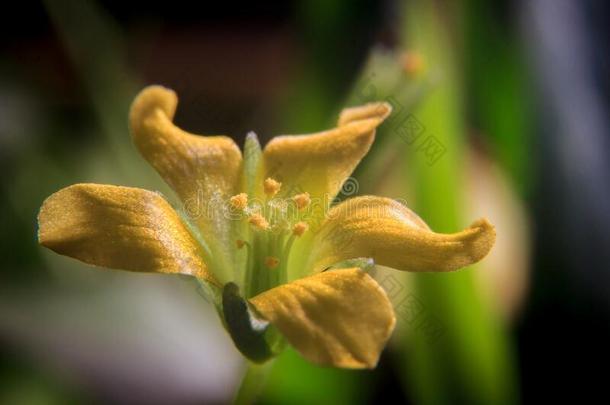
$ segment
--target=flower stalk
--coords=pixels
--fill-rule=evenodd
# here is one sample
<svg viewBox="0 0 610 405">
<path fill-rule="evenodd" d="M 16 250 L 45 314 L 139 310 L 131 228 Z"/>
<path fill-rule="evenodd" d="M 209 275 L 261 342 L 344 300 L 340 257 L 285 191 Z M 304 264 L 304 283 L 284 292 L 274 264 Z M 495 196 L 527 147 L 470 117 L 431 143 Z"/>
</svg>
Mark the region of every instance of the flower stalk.
<svg viewBox="0 0 610 405">
<path fill-rule="evenodd" d="M 249 362 L 247 362 L 247 367 L 233 402 L 234 405 L 250 405 L 256 402 L 263 392 L 267 378 L 273 362 L 271 361 L 262 365 Z"/>
</svg>

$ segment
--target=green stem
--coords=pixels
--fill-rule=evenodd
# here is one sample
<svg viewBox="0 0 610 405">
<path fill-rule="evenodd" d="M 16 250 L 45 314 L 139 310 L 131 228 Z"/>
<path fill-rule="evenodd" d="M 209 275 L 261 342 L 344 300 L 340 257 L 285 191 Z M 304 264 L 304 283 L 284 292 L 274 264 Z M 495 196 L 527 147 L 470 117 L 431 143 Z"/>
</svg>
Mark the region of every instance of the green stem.
<svg viewBox="0 0 610 405">
<path fill-rule="evenodd" d="M 254 404 L 260 396 L 263 390 L 270 369 L 273 361 L 269 361 L 260 365 L 249 362 L 240 386 L 234 399 L 233 404 L 236 405 L 247 405 Z"/>
</svg>

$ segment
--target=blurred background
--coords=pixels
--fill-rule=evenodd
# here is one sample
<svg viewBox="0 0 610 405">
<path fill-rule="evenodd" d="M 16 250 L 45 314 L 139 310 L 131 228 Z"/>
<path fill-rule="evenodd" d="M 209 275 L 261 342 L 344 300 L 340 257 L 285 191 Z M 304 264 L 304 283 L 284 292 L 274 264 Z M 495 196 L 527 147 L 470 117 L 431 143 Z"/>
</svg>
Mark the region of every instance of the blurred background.
<svg viewBox="0 0 610 405">
<path fill-rule="evenodd" d="M 213 310 L 198 293 L 196 284 L 187 278 L 102 271 L 39 248 L 36 241 L 36 214 L 43 200 L 54 191 L 80 181 L 143 187 L 174 196 L 132 146 L 127 127 L 127 110 L 135 94 L 146 84 L 160 83 L 177 91 L 180 101 L 175 123 L 193 133 L 230 135 L 241 145 L 247 131 L 255 130 L 263 142 L 281 133 L 306 133 L 331 127 L 342 107 L 383 99 L 394 105 L 394 113 L 378 132 L 376 143 L 339 198 L 372 193 L 405 200 L 437 232 L 455 232 L 483 215 L 496 225 L 498 237 L 494 251 L 478 265 L 454 274 L 403 274 L 378 267 L 374 274 L 395 305 L 399 327 L 374 371 L 344 371 L 311 366 L 289 349 L 273 366 L 260 403 L 371 403 L 383 400 L 412 404 L 505 404 L 608 397 L 607 375 L 610 309 L 610 121 L 609 3 L 594 0 L 452 1 L 365 1 L 329 0 L 266 2 L 239 1 L 206 3 L 175 1 L 158 6 L 148 2 L 24 0 L 5 4 L 0 51 L 0 404 L 136 403 L 211 404 L 231 402 L 245 367 Z"/>
</svg>

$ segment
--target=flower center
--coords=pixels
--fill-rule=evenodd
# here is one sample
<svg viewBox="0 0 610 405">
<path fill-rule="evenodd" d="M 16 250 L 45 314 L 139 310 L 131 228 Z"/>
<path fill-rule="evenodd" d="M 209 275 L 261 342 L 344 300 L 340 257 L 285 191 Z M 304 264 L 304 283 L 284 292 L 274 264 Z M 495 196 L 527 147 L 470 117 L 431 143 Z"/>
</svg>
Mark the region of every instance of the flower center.
<svg viewBox="0 0 610 405">
<path fill-rule="evenodd" d="M 282 184 L 273 178 L 267 178 L 263 183 L 265 198 L 261 201 L 252 199 L 244 192 L 231 197 L 230 202 L 233 209 L 242 213 L 241 218 L 246 220 L 248 225 L 247 238 L 236 240 L 236 246 L 247 255 L 245 267 L 244 289 L 247 298 L 286 282 L 287 272 L 287 263 L 292 245 L 296 238 L 300 237 L 307 231 L 309 227 L 302 217 L 303 210 L 309 206 L 311 202 L 310 196 L 307 192 L 294 195 L 288 198 L 282 198 L 276 197 L 281 188 Z"/>
</svg>

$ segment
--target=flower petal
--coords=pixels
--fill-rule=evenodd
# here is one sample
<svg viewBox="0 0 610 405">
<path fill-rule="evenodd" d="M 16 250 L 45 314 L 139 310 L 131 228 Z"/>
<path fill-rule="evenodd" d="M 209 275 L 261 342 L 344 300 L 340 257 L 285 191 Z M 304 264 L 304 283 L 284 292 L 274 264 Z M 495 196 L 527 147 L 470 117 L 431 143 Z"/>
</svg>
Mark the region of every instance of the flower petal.
<svg viewBox="0 0 610 405">
<path fill-rule="evenodd" d="M 399 270 L 419 272 L 428 271 L 453 271 L 477 262 L 486 256 L 495 242 L 495 228 L 485 219 L 480 219 L 461 232 L 452 234 L 441 234 L 432 232 L 423 220 L 402 204 L 392 199 L 372 196 L 365 196 L 346 200 L 332 209 L 314 239 L 314 246 L 310 256 L 311 266 L 317 273 L 338 262 L 357 257 L 371 257 L 378 264 L 395 268 Z"/>
<path fill-rule="evenodd" d="M 386 103 L 372 103 L 359 107 L 345 109 L 341 114 L 336 128 L 309 135 L 294 135 L 280 136 L 271 140 L 264 149 L 264 157 L 265 177 L 272 177 L 282 182 L 282 192 L 295 194 L 299 192 L 309 192 L 313 203 L 321 202 L 328 205 L 337 194 L 346 178 L 350 175 L 369 149 L 374 139 L 376 129 L 391 112 L 391 106 Z"/>
<path fill-rule="evenodd" d="M 40 244 L 60 254 L 66 255 L 94 265 L 133 271 L 188 274 L 217 284 L 204 263 L 201 248 L 173 208 L 158 194 L 150 191 L 134 188 L 93 184 L 78 184 L 63 189 L 53 194 L 44 201 L 38 217 L 39 227 L 38 237 Z"/>
<path fill-rule="evenodd" d="M 132 104 L 129 118 L 133 139 L 140 152 L 178 194 L 185 206 L 185 211 L 198 225 L 206 242 L 213 243 L 214 240 L 221 240 L 229 246 L 233 243 L 228 236 L 229 232 L 229 221 L 221 220 L 225 217 L 222 210 L 228 198 L 236 193 L 241 173 L 242 157 L 239 149 L 232 139 L 226 136 L 200 136 L 191 134 L 175 126 L 172 121 L 178 102 L 176 94 L 172 90 L 159 86 L 149 86 L 140 92 Z"/>
<path fill-rule="evenodd" d="M 368 275 L 357 268 L 352 268 L 325 272 L 294 281 L 269 290 L 254 297 L 250 301 L 261 316 L 273 324 L 286 338 L 290 344 L 308 360 L 317 364 L 349 368 L 374 368 L 384 347 L 392 332 L 395 325 L 395 318 L 391 304 L 382 288 Z"/>
</svg>

